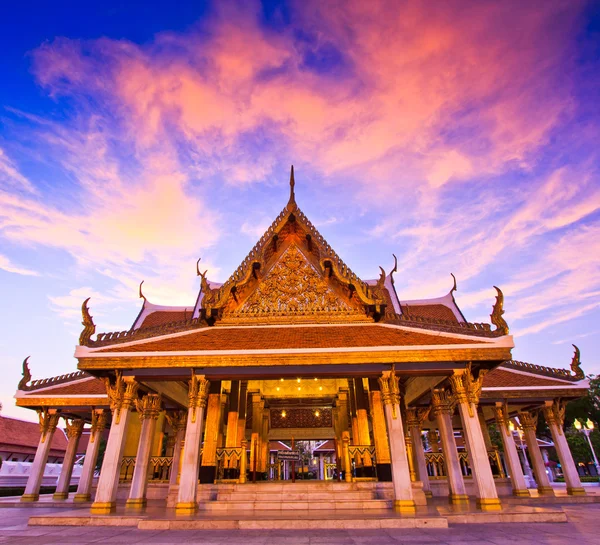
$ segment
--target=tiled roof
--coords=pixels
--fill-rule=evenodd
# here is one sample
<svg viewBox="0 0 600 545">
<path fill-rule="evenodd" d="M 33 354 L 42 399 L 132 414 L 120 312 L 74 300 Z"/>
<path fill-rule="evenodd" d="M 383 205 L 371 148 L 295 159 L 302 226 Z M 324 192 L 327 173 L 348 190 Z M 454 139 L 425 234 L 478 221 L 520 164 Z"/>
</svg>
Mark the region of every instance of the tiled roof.
<svg viewBox="0 0 600 545">
<path fill-rule="evenodd" d="M 505 370 L 499 367 L 493 370 L 484 377 L 483 388 L 500 387 L 525 387 L 548 386 L 569 387 L 570 385 L 565 382 L 541 376 L 537 376 Z"/>
<path fill-rule="evenodd" d="M 94 377 L 87 380 L 69 384 L 69 383 L 58 385 L 55 387 L 44 390 L 43 394 L 54 395 L 84 395 L 89 394 L 94 395 L 101 394 L 106 395 L 106 388 L 103 381 Z M 31 395 L 36 395 L 35 390 Z"/>
<path fill-rule="evenodd" d="M 185 321 L 191 318 L 193 312 L 183 310 L 181 311 L 156 311 L 148 314 L 138 328 L 142 329 L 159 326 L 168 323 Z"/>
<path fill-rule="evenodd" d="M 458 321 L 453 311 L 444 305 L 440 304 L 431 304 L 429 305 L 403 305 L 402 309 L 405 314 L 412 317 L 416 316 L 426 318 L 450 321 L 458 323 Z"/>
<path fill-rule="evenodd" d="M 483 343 L 479 341 L 448 336 L 432 335 L 396 328 L 366 325 L 360 326 L 281 327 L 269 327 L 211 328 L 185 335 L 161 339 L 124 347 L 117 347 L 98 350 L 98 352 L 129 352 L 231 350 L 342 348 L 390 346 L 412 346 L 474 344 Z"/>
<path fill-rule="evenodd" d="M 40 429 L 38 424 L 2 416 L 0 416 L 0 443 L 5 449 L 13 445 L 16 447 L 24 447 L 33 448 L 33 452 L 37 448 L 40 438 Z M 51 451 L 64 452 L 67 446 L 67 440 L 65 434 L 61 429 L 57 429 L 54 434 L 51 446 Z"/>
<path fill-rule="evenodd" d="M 312 452 L 324 452 L 335 451 L 335 444 L 334 440 L 329 439 L 331 440 L 328 440 Z"/>
</svg>

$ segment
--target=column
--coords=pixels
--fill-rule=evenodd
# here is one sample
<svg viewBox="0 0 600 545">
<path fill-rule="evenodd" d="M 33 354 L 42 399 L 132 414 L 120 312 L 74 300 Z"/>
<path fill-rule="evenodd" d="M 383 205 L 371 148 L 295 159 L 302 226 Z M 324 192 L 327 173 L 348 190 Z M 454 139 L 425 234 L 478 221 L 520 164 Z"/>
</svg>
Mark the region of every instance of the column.
<svg viewBox="0 0 600 545">
<path fill-rule="evenodd" d="M 512 431 L 510 429 L 510 422 L 507 411 L 501 402 L 497 402 L 494 408 L 495 419 L 503 442 L 504 453 L 510 475 L 511 482 L 514 496 L 530 497 L 526 484 L 524 474 L 520 462 Z"/>
<path fill-rule="evenodd" d="M 266 411 L 263 411 L 261 438 L 260 472 L 264 474 L 267 470 L 267 468 L 269 453 L 269 443 L 268 439 L 269 423 L 269 417 Z"/>
<path fill-rule="evenodd" d="M 400 410 L 400 394 L 398 378 L 393 370 L 384 372 L 379 380 L 382 394 L 390 447 L 392 471 L 392 479 L 394 491 L 394 507 L 401 512 L 408 513 L 415 513 L 416 508 L 412 488 L 405 438 Z"/>
<path fill-rule="evenodd" d="M 53 496 L 53 500 L 59 500 L 68 499 L 69 493 L 70 483 L 78 447 L 84 425 L 84 421 L 79 419 L 74 419 L 70 421 L 65 417 L 66 433 L 68 439 L 68 443 L 63 462 L 56 490 Z"/>
<path fill-rule="evenodd" d="M 226 443 L 225 447 L 230 448 L 238 446 L 238 421 L 239 415 L 238 410 L 240 394 L 240 381 L 236 380 L 231 380 L 231 389 L 229 395 L 229 407 L 227 419 Z"/>
<path fill-rule="evenodd" d="M 107 514 L 115 510 L 119 478 L 126 439 L 126 435 L 131 413 L 131 409 L 137 399 L 138 383 L 131 377 L 123 378 L 121 372 L 117 370 L 114 385 L 107 377 L 105 380 L 112 413 L 112 421 L 104 456 L 94 503 L 91 508 L 91 513 L 102 514 Z"/>
<path fill-rule="evenodd" d="M 21 498 L 21 502 L 32 502 L 39 500 L 39 493 L 52 441 L 59 419 L 59 415 L 56 409 L 45 409 L 38 410 L 39 422 L 41 435 L 24 493 Z"/>
<path fill-rule="evenodd" d="M 376 457 L 377 475 L 379 481 L 392 481 L 390 455 L 382 397 L 378 380 L 370 378 L 369 383 L 371 410 L 371 416 Z"/>
<path fill-rule="evenodd" d="M 340 390 L 337 395 L 336 402 L 337 423 L 336 442 L 336 455 L 340 462 L 339 466 L 344 474 L 351 473 L 351 467 L 346 466 L 346 458 L 343 449 L 343 433 L 349 429 L 348 410 L 348 392 L 346 391 Z"/>
<path fill-rule="evenodd" d="M 536 432 L 538 417 L 537 413 L 529 412 L 519 412 L 519 420 L 522 426 L 528 451 L 533 465 L 533 469 L 538 488 L 539 495 L 554 495 L 554 491 L 551 487 L 537 440 Z"/>
<path fill-rule="evenodd" d="M 238 443 L 241 444 L 241 442 L 245 437 L 246 426 L 247 404 L 247 393 L 248 381 L 241 381 L 240 392 L 238 407 L 238 431 L 237 435 L 238 439 Z"/>
<path fill-rule="evenodd" d="M 125 506 L 132 508 L 140 508 L 146 506 L 146 494 L 148 478 L 148 471 L 151 454 L 151 450 L 158 417 L 162 409 L 162 403 L 161 396 L 156 394 L 147 394 L 140 400 L 136 400 L 136 407 L 139 418 L 142 422 L 133 476 L 128 499 Z"/>
<path fill-rule="evenodd" d="M 197 509 L 197 496 L 199 465 L 199 456 L 202 437 L 202 431 L 204 415 L 209 387 L 209 382 L 204 375 L 197 376 L 193 370 L 189 386 L 188 397 L 189 401 L 185 440 L 185 445 L 182 458 L 182 467 L 176 509 L 176 514 L 193 514 Z"/>
<path fill-rule="evenodd" d="M 220 424 L 221 410 L 221 381 L 213 381 L 210 385 L 206 413 L 206 422 L 200 472 L 200 483 L 214 483 L 216 476 L 216 454 Z"/>
<path fill-rule="evenodd" d="M 585 495 L 586 493 L 581 483 L 580 478 L 565 436 L 563 430 L 566 402 L 562 402 L 558 400 L 545 402 L 544 411 L 545 420 L 550 429 L 555 447 L 560 461 L 567 488 L 568 495 Z"/>
<path fill-rule="evenodd" d="M 261 472 L 262 472 L 263 456 L 263 413 L 265 404 L 260 392 L 252 393 L 252 438 L 251 443 L 252 447 L 251 452 L 251 465 L 250 469 L 254 477 L 254 471 L 256 471 L 256 478 L 258 479 Z"/>
<path fill-rule="evenodd" d="M 179 470 L 180 466 L 182 449 L 185 436 L 185 432 L 187 419 L 187 413 L 184 411 L 175 411 L 172 413 L 167 413 L 166 418 L 174 434 L 174 439 L 172 457 L 172 461 L 169 479 L 169 487 L 179 484 Z"/>
<path fill-rule="evenodd" d="M 87 502 L 91 500 L 91 489 L 97 462 L 102 433 L 105 428 L 107 420 L 107 412 L 102 409 L 96 409 L 92 411 L 92 419 L 89 439 L 85 454 L 83 466 L 76 493 L 74 497 L 74 503 Z"/>
<path fill-rule="evenodd" d="M 355 394 L 354 383 L 353 379 L 348 379 L 349 389 L 348 391 L 349 395 L 350 419 L 351 433 L 351 439 L 352 445 L 360 445 L 359 433 L 358 428 L 358 421 L 356 409 L 356 399 Z"/>
<path fill-rule="evenodd" d="M 357 421 L 357 428 L 359 445 L 364 446 L 371 446 L 371 440 L 369 427 L 368 404 L 368 399 L 366 395 L 362 378 L 353 378 L 355 397 Z M 374 477 L 373 464 L 370 454 L 366 453 L 362 458 L 362 462 L 358 476 L 365 477 Z"/>
<path fill-rule="evenodd" d="M 486 511 L 502 509 L 489 461 L 487 449 L 477 413 L 477 408 L 485 371 L 480 369 L 478 379 L 474 378 L 469 365 L 466 369 L 457 371 L 449 378 L 463 425 L 468 452 L 469 462 L 472 470 L 478 507 Z"/>
<path fill-rule="evenodd" d="M 427 498 L 432 496 L 431 488 L 427 471 L 427 465 L 424 451 L 422 435 L 422 425 L 429 415 L 430 408 L 414 408 L 410 407 L 406 409 L 407 419 L 407 425 L 412 441 L 416 475 L 416 480 L 423 482 L 423 490 Z"/>
<path fill-rule="evenodd" d="M 461 469 L 456 443 L 454 436 L 452 422 L 452 416 L 454 412 L 454 399 L 449 391 L 441 389 L 432 391 L 432 409 L 431 414 L 436 420 L 443 453 L 450 495 L 449 499 L 452 504 L 463 504 L 468 503 L 468 498 Z"/>
</svg>

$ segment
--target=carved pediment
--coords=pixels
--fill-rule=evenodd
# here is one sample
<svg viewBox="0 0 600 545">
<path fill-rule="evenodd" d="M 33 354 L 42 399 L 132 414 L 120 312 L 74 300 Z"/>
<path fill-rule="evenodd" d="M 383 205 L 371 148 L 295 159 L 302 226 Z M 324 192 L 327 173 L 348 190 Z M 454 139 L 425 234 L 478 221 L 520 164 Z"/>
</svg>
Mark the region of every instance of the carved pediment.
<svg viewBox="0 0 600 545">
<path fill-rule="evenodd" d="M 247 297 L 228 307 L 223 314 L 223 322 L 261 318 L 278 321 L 288 317 L 297 320 L 307 319 L 321 321 L 331 321 L 336 318 L 345 321 L 368 320 L 363 307 L 355 297 L 341 295 L 334 287 L 334 282 L 328 279 L 313 265 L 296 245 L 292 243 L 279 257 L 269 270 Z"/>
</svg>

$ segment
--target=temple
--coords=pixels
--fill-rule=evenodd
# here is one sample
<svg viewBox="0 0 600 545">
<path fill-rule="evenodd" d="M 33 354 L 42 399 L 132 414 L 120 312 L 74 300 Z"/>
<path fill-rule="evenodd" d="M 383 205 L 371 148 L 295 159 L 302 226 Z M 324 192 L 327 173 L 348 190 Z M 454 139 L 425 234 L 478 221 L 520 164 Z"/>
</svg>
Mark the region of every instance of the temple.
<svg viewBox="0 0 600 545">
<path fill-rule="evenodd" d="M 570 495 L 585 494 L 562 429 L 566 402 L 584 395 L 588 389 L 577 349 L 569 371 L 512 361 L 513 339 L 503 315 L 503 294 L 498 288 L 489 324 L 468 322 L 455 301 L 456 282 L 447 294 L 430 299 L 405 300 L 396 293 L 393 273 L 380 268 L 376 280 L 362 280 L 347 266 L 297 206 L 292 166 L 289 202 L 232 275 L 222 284 L 211 281 L 197 264 L 200 287 L 196 300 L 186 307 L 153 305 L 139 290 L 144 302 L 129 331 L 98 334 L 86 300 L 82 307 L 84 328 L 75 351 L 79 370 L 68 375 L 33 381 L 26 359 L 15 403 L 39 412 L 41 438 L 22 502 L 38 501 L 42 474 L 60 417 L 67 423 L 68 444 L 54 499 L 88 504 L 92 513 L 109 514 L 120 504 L 131 510 L 143 508 L 149 499 L 179 514 L 232 509 L 236 506 L 254 509 L 306 507 L 337 511 L 357 504 L 409 514 L 440 496 L 457 505 L 473 501 L 479 510 L 500 510 L 504 496 L 528 496 L 534 486 L 541 495 L 554 494 L 535 432 L 538 414 L 542 412 L 551 432 Z M 89 424 L 91 433 L 76 493 L 69 498 L 69 485 L 79 438 Z M 503 449 L 494 446 L 487 431 L 491 423 L 500 433 Z M 107 438 L 98 480 L 93 478 L 103 438 Z M 310 497 L 312 480 L 322 495 Z"/>
</svg>

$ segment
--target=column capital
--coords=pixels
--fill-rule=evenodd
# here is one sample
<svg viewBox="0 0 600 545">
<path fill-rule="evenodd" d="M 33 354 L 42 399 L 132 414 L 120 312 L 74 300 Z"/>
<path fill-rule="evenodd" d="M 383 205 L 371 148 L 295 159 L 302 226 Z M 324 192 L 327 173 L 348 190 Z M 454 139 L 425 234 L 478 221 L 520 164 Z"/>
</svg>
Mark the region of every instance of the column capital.
<svg viewBox="0 0 600 545">
<path fill-rule="evenodd" d="M 196 419 L 196 408 L 202 408 L 206 407 L 208 393 L 210 384 L 203 374 L 198 377 L 192 369 L 192 376 L 189 385 L 188 397 L 189 401 L 189 409 L 193 409 L 192 416 L 192 423 L 195 423 Z"/>
<path fill-rule="evenodd" d="M 559 434 L 562 434 L 564 422 L 566 406 L 566 402 L 559 399 L 556 399 L 552 401 L 546 401 L 543 410 L 545 419 L 549 425 L 554 424 L 557 428 Z"/>
<path fill-rule="evenodd" d="M 42 410 L 37 410 L 39 421 L 40 430 L 41 436 L 41 442 L 44 443 L 48 435 L 53 433 L 57 426 L 59 421 L 60 415 L 56 409 L 43 408 Z"/>
<path fill-rule="evenodd" d="M 146 394 L 140 399 L 135 399 L 135 406 L 140 420 L 151 419 L 157 419 L 162 409 L 162 399 L 160 395 L 156 394 Z"/>
<path fill-rule="evenodd" d="M 537 426 L 538 418 L 538 413 L 531 411 L 523 411 L 519 413 L 519 418 L 521 425 L 524 430 L 535 430 Z"/>
<path fill-rule="evenodd" d="M 165 417 L 168 423 L 176 434 L 178 431 L 185 429 L 187 421 L 187 412 L 179 410 L 177 411 L 170 411 L 166 412 Z"/>
<path fill-rule="evenodd" d="M 503 429 L 504 433 L 508 436 L 510 435 L 510 420 L 507 409 L 502 403 L 497 402 L 495 407 L 493 407 L 495 419 L 498 425 Z"/>
<path fill-rule="evenodd" d="M 431 414 L 435 417 L 442 414 L 453 415 L 455 408 L 456 401 L 453 395 L 449 390 L 441 389 L 432 389 L 431 406 Z"/>
<path fill-rule="evenodd" d="M 406 407 L 406 421 L 408 430 L 415 428 L 422 432 L 422 426 L 424 421 L 428 418 L 431 408 L 429 407 L 422 408 L 412 407 Z"/>
<path fill-rule="evenodd" d="M 66 429 L 66 434 L 69 440 L 80 436 L 83 430 L 84 422 L 82 419 L 72 419 L 69 421 L 68 417 L 63 417 L 65 421 Z"/>
<path fill-rule="evenodd" d="M 472 366 L 471 361 L 464 370 L 455 370 L 453 375 L 448 378 L 457 403 L 467 403 L 470 417 L 475 417 L 475 412 L 474 408 L 478 405 L 480 397 L 484 378 L 487 373 L 486 369 L 480 369 L 477 379 L 474 378 L 472 371 Z"/>
<path fill-rule="evenodd" d="M 100 432 L 104 430 L 107 422 L 107 412 L 103 409 L 96 409 L 92 411 L 92 416 L 90 440 L 93 443 L 95 440 L 95 435 Z"/>
<path fill-rule="evenodd" d="M 132 376 L 123 378 L 122 372 L 117 370 L 114 384 L 112 384 L 109 377 L 104 377 L 106 388 L 111 410 L 115 418 L 115 424 L 119 424 L 120 418 L 121 410 L 129 410 L 134 404 L 137 397 L 137 393 L 139 385 Z"/>
<path fill-rule="evenodd" d="M 382 398 L 384 405 L 391 405 L 394 407 L 400 404 L 400 395 L 399 380 L 395 373 L 395 369 L 392 365 L 391 371 L 384 371 L 378 380 L 381 388 Z M 395 408 L 394 410 L 394 417 L 395 415 Z"/>
</svg>

